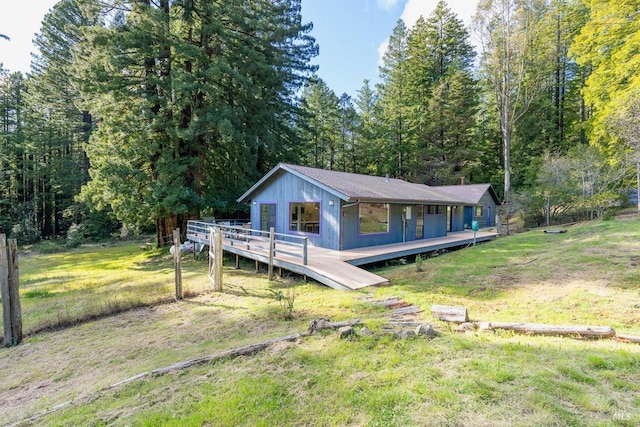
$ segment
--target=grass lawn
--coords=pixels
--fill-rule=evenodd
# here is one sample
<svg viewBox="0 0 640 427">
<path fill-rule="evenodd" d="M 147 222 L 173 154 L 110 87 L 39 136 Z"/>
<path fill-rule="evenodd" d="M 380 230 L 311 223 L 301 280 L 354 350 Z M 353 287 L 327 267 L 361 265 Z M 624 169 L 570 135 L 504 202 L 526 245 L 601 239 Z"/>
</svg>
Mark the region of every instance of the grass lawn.
<svg viewBox="0 0 640 427">
<path fill-rule="evenodd" d="M 428 311 L 432 304 L 466 306 L 473 320 L 612 326 L 617 332 L 640 336 L 640 219 L 634 216 L 576 225 L 563 234 L 548 234 L 535 230 L 425 260 L 425 272 L 417 272 L 414 264 L 391 266 L 375 271 L 391 280 L 392 286 L 351 292 L 333 290 L 318 284 L 286 279 L 269 282 L 263 274 L 254 274 L 251 267 L 240 270 L 225 266 L 223 293 L 210 292 L 206 261 L 183 261 L 184 282 L 192 297 L 171 303 L 173 271 L 169 254 L 141 251 L 138 243 L 90 247 L 57 254 L 27 256 L 20 259 L 22 302 L 26 332 L 42 330 L 47 324 L 96 317 L 64 328 L 33 333 L 21 346 L 0 350 L 0 420 L 5 423 L 17 422 L 68 401 L 68 405 L 33 422 L 38 425 L 296 425 L 465 426 L 558 425 L 631 426 L 640 425 L 640 345 L 607 340 L 587 341 L 553 337 L 536 337 L 496 332 L 456 333 L 449 324 L 433 321 Z M 305 330 L 310 318 L 329 317 L 333 320 L 360 318 L 376 335 L 339 341 L 333 331 L 277 345 L 255 355 L 198 366 L 162 376 L 151 376 L 109 390 L 105 387 L 140 373 L 215 352 Z M 438 338 L 400 340 L 382 332 L 389 313 L 371 302 L 395 295 L 424 309 L 422 316 L 441 332 Z M 273 290 L 295 291 L 295 318 L 285 322 Z M 115 315 L 99 316 L 126 307 L 137 307 Z"/>
</svg>

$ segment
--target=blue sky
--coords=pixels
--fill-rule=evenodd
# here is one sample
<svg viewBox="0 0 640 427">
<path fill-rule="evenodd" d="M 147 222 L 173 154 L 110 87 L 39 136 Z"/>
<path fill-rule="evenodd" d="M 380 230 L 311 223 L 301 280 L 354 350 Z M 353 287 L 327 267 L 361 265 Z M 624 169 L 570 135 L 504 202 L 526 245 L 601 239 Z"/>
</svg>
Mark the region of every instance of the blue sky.
<svg viewBox="0 0 640 427">
<path fill-rule="evenodd" d="M 314 26 L 312 33 L 320 47 L 320 55 L 312 61 L 320 67 L 318 74 L 338 96 L 345 92 L 353 97 L 362 86 L 364 78 L 375 84 L 378 80 L 378 63 L 386 41 L 399 19 L 403 19 L 410 28 L 420 15 L 428 16 L 433 10 L 438 0 L 302 0 L 302 13 L 304 22 L 313 22 Z M 0 33 L 11 37 L 11 42 L 0 38 L 0 61 L 7 70 L 28 72 L 29 68 L 34 34 L 40 30 L 40 23 L 47 12 L 58 0 L 0 0 Z M 478 0 L 447 0 L 449 7 L 468 25 L 475 11 Z"/>
</svg>

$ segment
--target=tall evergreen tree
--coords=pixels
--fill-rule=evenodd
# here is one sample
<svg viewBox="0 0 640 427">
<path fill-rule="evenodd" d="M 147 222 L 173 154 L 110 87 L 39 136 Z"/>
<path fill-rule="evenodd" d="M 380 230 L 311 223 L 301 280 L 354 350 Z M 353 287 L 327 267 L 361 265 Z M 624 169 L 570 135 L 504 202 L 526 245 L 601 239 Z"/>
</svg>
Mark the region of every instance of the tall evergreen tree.
<svg viewBox="0 0 640 427">
<path fill-rule="evenodd" d="M 112 9 L 104 8 L 98 11 L 110 18 L 109 25 L 88 31 L 76 58 L 82 77 L 82 90 L 92 111 L 98 118 L 98 129 L 92 138 L 89 153 L 92 163 L 92 180 L 82 193 L 97 206 L 110 205 L 119 218 L 135 223 L 155 221 L 159 245 L 177 227 L 184 228 L 187 219 L 199 216 L 202 209 L 213 207 L 217 213 L 227 213 L 238 208 L 233 201 L 248 184 L 280 158 L 294 157 L 293 148 L 299 141 L 291 126 L 296 113 L 295 94 L 313 69 L 307 62 L 318 52 L 313 39 L 308 36 L 311 26 L 300 23 L 300 0 L 252 0 L 244 2 L 162 1 L 112 1 L 109 6 L 127 8 L 114 17 L 107 15 Z M 89 7 L 95 3 L 84 0 Z"/>
<path fill-rule="evenodd" d="M 411 145 L 415 150 L 408 165 L 409 175 L 413 179 L 432 184 L 453 183 L 463 172 L 463 167 L 471 153 L 469 146 L 472 140 L 470 130 L 474 126 L 473 117 L 476 111 L 475 82 L 469 77 L 475 56 L 473 48 L 469 41 L 469 34 L 461 20 L 449 9 L 444 1 L 440 1 L 432 13 L 426 20 L 421 17 L 409 33 L 408 42 L 409 47 L 408 72 L 410 83 L 408 87 L 407 101 L 410 113 L 409 121 Z M 464 128 L 454 129 L 464 123 Z"/>
<path fill-rule="evenodd" d="M 356 134 L 358 150 L 358 166 L 354 168 L 354 172 L 359 173 L 365 173 L 373 175 L 385 174 L 381 154 L 386 148 L 382 142 L 380 135 L 381 120 L 379 119 L 378 96 L 376 92 L 370 85 L 369 80 L 364 80 L 362 86 L 357 92 L 357 96 L 355 102 L 356 113 L 358 114 L 358 126 Z"/>
<path fill-rule="evenodd" d="M 301 104 L 303 109 L 305 121 L 305 130 L 302 135 L 304 150 L 301 163 L 314 167 L 332 170 L 336 169 L 337 165 L 340 146 L 340 112 L 339 99 L 322 79 L 315 78 L 303 89 Z"/>
<path fill-rule="evenodd" d="M 380 109 L 384 127 L 384 137 L 387 143 L 387 147 L 382 147 L 381 155 L 384 163 L 384 172 L 401 178 L 406 172 L 406 163 L 408 155 L 412 150 L 408 136 L 408 123 L 409 111 L 406 99 L 408 92 L 409 79 L 407 73 L 408 49 L 408 31 L 404 21 L 398 20 L 389 39 L 388 48 L 383 57 L 383 63 L 380 69 L 380 77 L 382 81 L 378 88 Z"/>
<path fill-rule="evenodd" d="M 30 172 L 33 182 L 30 197 L 34 199 L 36 216 L 42 237 L 48 237 L 63 233 L 70 224 L 63 224 L 63 212 L 74 203 L 74 199 L 87 179 L 87 162 L 84 150 L 91 128 L 90 115 L 78 109 L 80 96 L 71 83 L 72 61 L 71 52 L 80 39 L 80 27 L 92 25 L 82 15 L 75 0 L 60 0 L 44 18 L 41 29 L 34 41 L 39 53 L 32 60 L 32 71 L 27 82 L 27 93 L 25 97 L 26 133 L 29 143 Z"/>
</svg>

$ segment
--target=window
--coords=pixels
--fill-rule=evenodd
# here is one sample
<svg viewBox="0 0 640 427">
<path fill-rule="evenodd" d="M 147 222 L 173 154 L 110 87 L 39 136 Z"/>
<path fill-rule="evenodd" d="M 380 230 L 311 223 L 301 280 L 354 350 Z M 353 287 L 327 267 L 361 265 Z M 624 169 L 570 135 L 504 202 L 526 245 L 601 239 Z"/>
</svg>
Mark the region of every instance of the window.
<svg viewBox="0 0 640 427">
<path fill-rule="evenodd" d="M 359 234 L 363 235 L 370 234 L 377 234 L 389 232 L 389 204 L 371 203 L 361 203 L 359 206 Z"/>
<path fill-rule="evenodd" d="M 424 206 L 422 205 L 417 205 L 416 210 L 416 239 L 421 239 L 423 238 L 424 228 Z"/>
<path fill-rule="evenodd" d="M 476 206 L 475 209 L 475 215 L 476 217 L 480 217 L 483 216 L 483 206 Z"/>
<path fill-rule="evenodd" d="M 291 202 L 289 211 L 290 213 L 289 230 L 293 232 L 297 232 L 313 234 L 320 234 L 320 202 Z"/>
</svg>

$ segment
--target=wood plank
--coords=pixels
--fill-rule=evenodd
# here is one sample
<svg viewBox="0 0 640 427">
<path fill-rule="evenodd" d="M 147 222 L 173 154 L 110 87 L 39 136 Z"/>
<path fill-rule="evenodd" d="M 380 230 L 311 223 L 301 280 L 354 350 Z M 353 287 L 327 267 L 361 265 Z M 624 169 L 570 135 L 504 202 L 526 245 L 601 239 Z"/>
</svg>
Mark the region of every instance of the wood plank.
<svg viewBox="0 0 640 427">
<path fill-rule="evenodd" d="M 432 316 L 440 320 L 459 323 L 464 323 L 469 321 L 467 309 L 463 307 L 457 307 L 438 305 L 433 305 L 431 309 Z"/>
<path fill-rule="evenodd" d="M 536 335 L 561 336 L 579 336 L 583 338 L 612 338 L 616 336 L 614 328 L 606 326 L 582 326 L 562 325 L 540 324 L 501 322 L 490 322 L 488 326 L 492 329 L 508 330 L 520 333 Z"/>
</svg>

